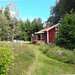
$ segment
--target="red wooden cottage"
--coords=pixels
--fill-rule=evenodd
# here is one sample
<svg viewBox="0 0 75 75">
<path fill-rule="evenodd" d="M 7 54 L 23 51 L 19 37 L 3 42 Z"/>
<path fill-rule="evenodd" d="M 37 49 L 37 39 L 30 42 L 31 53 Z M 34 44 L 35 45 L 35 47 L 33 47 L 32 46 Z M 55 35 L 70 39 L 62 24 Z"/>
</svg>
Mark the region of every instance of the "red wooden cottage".
<svg viewBox="0 0 75 75">
<path fill-rule="evenodd" d="M 58 30 L 58 24 L 51 26 L 47 28 L 41 30 L 37 32 L 33 35 L 32 36 L 32 41 L 42 41 L 48 44 L 53 43 L 55 43 Z"/>
</svg>

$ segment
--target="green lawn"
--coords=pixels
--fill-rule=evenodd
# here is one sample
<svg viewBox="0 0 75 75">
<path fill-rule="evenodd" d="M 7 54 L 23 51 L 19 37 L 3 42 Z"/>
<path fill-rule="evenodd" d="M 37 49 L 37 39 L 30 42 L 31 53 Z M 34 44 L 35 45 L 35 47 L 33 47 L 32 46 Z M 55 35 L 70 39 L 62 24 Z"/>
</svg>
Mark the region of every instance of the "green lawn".
<svg viewBox="0 0 75 75">
<path fill-rule="evenodd" d="M 62 75 L 67 74 L 72 75 L 70 74 L 75 74 L 75 65 L 71 64 L 64 63 L 59 61 L 56 59 L 51 57 L 51 58 L 42 53 L 43 52 L 39 50 L 40 45 L 26 44 L 11 43 L 7 44 L 7 46 L 11 46 L 13 51 L 14 60 L 12 64 L 11 66 L 10 64 L 10 69 L 8 73 L 8 75 Z M 0 46 L 4 46 L 2 45 L 0 45 Z"/>
</svg>

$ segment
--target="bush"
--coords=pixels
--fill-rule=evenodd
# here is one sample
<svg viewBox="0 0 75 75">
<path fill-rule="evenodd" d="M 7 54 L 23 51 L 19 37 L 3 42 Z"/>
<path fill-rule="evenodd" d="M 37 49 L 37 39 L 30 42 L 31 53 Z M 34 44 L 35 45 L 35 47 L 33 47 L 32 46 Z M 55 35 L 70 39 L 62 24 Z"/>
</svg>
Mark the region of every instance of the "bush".
<svg viewBox="0 0 75 75">
<path fill-rule="evenodd" d="M 75 47 L 75 13 L 73 13 L 69 14 L 65 15 L 65 16 L 61 21 L 59 28 L 59 33 L 57 43 L 57 45 L 70 49 L 74 49 Z"/>
<path fill-rule="evenodd" d="M 74 51 L 69 50 L 67 49 L 61 48 L 57 46 L 53 45 L 50 45 L 50 46 L 44 43 L 41 43 L 40 46 L 40 48 L 39 48 L 44 54 L 50 58 L 60 61 L 64 63 L 75 64 L 75 55 Z"/>
<path fill-rule="evenodd" d="M 11 63 L 12 59 L 12 53 L 10 48 L 6 47 L 0 47 L 0 75 L 6 75 L 8 70 L 9 64 Z"/>
<path fill-rule="evenodd" d="M 49 50 L 49 46 L 43 42 L 38 43 L 40 44 L 39 50 L 41 50 L 45 55 L 48 50 Z"/>
</svg>

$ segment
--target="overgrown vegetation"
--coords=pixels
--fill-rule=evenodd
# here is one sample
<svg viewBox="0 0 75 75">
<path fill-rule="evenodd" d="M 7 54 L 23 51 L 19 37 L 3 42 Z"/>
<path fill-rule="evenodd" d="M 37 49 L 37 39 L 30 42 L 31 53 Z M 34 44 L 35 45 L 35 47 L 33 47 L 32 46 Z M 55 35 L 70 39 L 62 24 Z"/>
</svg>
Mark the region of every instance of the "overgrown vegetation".
<svg viewBox="0 0 75 75">
<path fill-rule="evenodd" d="M 67 49 L 61 48 L 57 46 L 53 45 L 50 45 L 50 46 L 43 43 L 40 47 L 39 49 L 46 55 L 49 57 L 62 62 L 64 63 L 75 64 L 75 52 L 73 51 L 71 51 Z"/>
<path fill-rule="evenodd" d="M 43 43 L 41 45 L 37 44 L 39 45 L 27 44 L 14 43 L 13 45 L 14 49 L 13 48 L 14 56 L 15 56 L 14 59 L 15 59 L 13 63 L 13 66 L 12 64 L 8 73 L 8 75 L 54 75 L 69 74 L 74 74 L 75 72 L 75 66 L 72 64 L 73 65 L 66 63 L 61 62 L 64 60 L 62 57 L 60 57 L 62 55 L 59 55 L 59 52 L 62 51 L 65 53 L 65 49 L 64 49 L 54 46 L 49 47 L 49 46 Z M 59 56 L 60 58 L 61 60 L 62 61 L 58 60 L 59 59 L 58 57 Z M 69 57 L 65 55 L 63 55 L 66 57 Z M 56 54 L 57 54 L 57 56 L 53 55 Z M 54 52 L 56 53 L 53 53 Z M 67 54 L 68 56 L 68 53 Z"/>
<path fill-rule="evenodd" d="M 32 48 L 28 45 L 24 44 L 16 43 L 12 43 L 13 50 L 13 54 L 14 58 L 13 65 L 11 65 L 9 70 L 8 75 L 27 75 L 27 70 L 28 72 L 29 66 L 31 66 L 33 62 L 34 60 L 35 62 L 35 55 Z"/>
<path fill-rule="evenodd" d="M 53 75 L 70 74 L 75 74 L 75 50 L 74 52 L 75 46 L 75 12 L 75 1 L 73 0 L 72 1 L 68 0 L 59 0 L 59 1 L 53 9 L 52 11 L 52 15 L 48 20 L 48 22 L 52 25 L 58 23 L 61 18 L 62 18 L 61 22 L 60 23 L 58 36 L 57 41 L 57 45 L 59 45 L 60 46 L 52 45 L 48 45 L 42 42 L 39 43 L 34 45 L 32 44 L 27 44 L 19 42 L 10 42 L 8 43 L 4 42 L 0 42 L 0 75 Z M 27 20 L 24 22 L 20 20 L 19 22 L 16 17 L 13 18 L 10 16 L 9 7 L 7 6 L 4 11 L 4 13 L 0 13 L 0 41 L 10 41 L 15 39 L 18 40 L 25 40 L 23 41 L 29 40 L 30 42 L 31 38 L 31 35 L 40 30 L 43 28 L 43 24 L 41 18 L 35 19 L 31 22 L 28 20 Z M 73 13 L 70 13 L 71 9 Z M 14 60 L 13 58 L 14 56 Z M 67 13 L 69 14 L 66 14 Z"/>
<path fill-rule="evenodd" d="M 60 23 L 59 27 L 59 31 L 57 39 L 58 38 L 57 40 L 56 38 L 57 44 L 57 45 L 61 46 L 65 48 L 71 49 L 71 50 L 75 48 L 75 1 L 73 0 L 57 0 L 57 1 L 56 5 L 52 8 L 51 13 L 52 11 L 52 17 L 51 15 L 48 19 L 48 22 L 50 22 L 50 25 L 54 25 L 55 24 Z"/>
<path fill-rule="evenodd" d="M 18 29 L 17 34 L 15 37 L 15 39 L 22 40 L 28 41 L 26 40 L 30 41 L 32 36 L 32 34 L 33 34 L 38 31 L 42 29 L 43 27 L 42 21 L 39 17 L 38 19 L 34 19 L 31 23 L 29 20 L 24 21 L 26 22 L 20 21 L 19 21 L 17 25 L 18 25 Z M 19 30 L 19 34 L 18 32 Z"/>
<path fill-rule="evenodd" d="M 1 65 L 0 68 L 0 73 L 3 72 L 1 73 L 6 73 L 4 74 L 0 74 L 2 75 L 31 75 L 29 74 L 34 75 L 54 75 L 69 74 L 74 74 L 75 72 L 75 63 L 74 65 L 75 55 L 72 51 L 66 50 L 63 48 L 62 48 L 55 46 L 51 45 L 53 46 L 49 46 L 43 43 L 38 44 L 34 45 L 33 44 L 17 43 L 11 43 L 1 42 L 0 45 L 0 66 L 2 62 L 3 67 L 1 69 Z M 12 53 L 8 51 L 12 50 L 13 51 L 13 56 L 14 58 L 12 63 L 11 64 L 11 59 L 9 59 L 13 57 L 9 55 L 12 54 Z M 68 63 L 69 58 L 70 59 L 72 60 Z M 12 47 L 12 49 L 9 48 Z M 67 62 L 67 63 L 65 63 L 63 62 Z M 4 57 L 3 55 L 4 53 Z"/>
<path fill-rule="evenodd" d="M 0 75 L 7 75 L 8 69 L 9 71 L 9 66 L 12 62 L 13 58 L 12 51 L 12 49 L 8 47 L 4 44 L 5 45 L 1 44 L 0 45 Z"/>
<path fill-rule="evenodd" d="M 65 48 L 72 49 L 74 49 L 75 47 L 75 13 L 73 13 L 69 14 L 65 15 L 65 16 L 61 21 L 59 28 L 59 32 L 57 42 L 57 44 Z"/>
</svg>

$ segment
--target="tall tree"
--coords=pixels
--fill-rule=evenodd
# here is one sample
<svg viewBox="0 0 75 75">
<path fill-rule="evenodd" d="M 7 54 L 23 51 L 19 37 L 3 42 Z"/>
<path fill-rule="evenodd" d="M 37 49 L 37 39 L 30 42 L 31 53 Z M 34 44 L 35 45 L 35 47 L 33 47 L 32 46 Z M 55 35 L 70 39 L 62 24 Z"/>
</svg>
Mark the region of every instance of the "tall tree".
<svg viewBox="0 0 75 75">
<path fill-rule="evenodd" d="M 43 25 L 41 19 L 39 18 L 40 19 L 35 19 L 31 22 L 27 19 L 25 22 L 21 21 L 19 21 L 18 25 L 19 23 L 18 27 L 19 25 L 18 29 L 19 27 L 19 33 L 18 37 L 17 35 L 18 39 L 25 40 L 29 40 L 30 42 L 31 38 L 31 35 L 36 32 L 42 29 L 43 27 Z"/>
<path fill-rule="evenodd" d="M 55 4 L 57 5 L 53 7 L 52 12 L 52 17 L 49 17 L 48 21 L 55 23 L 57 23 L 60 19 L 60 18 L 64 18 L 63 17 L 66 13 L 70 13 L 71 11 L 74 12 L 75 12 L 75 0 L 59 0 L 59 2 Z M 52 19 L 52 20 L 51 21 L 51 19 Z M 56 21 L 57 22 L 55 22 L 55 21 Z"/>
<path fill-rule="evenodd" d="M 7 20 L 10 20 L 10 16 L 9 7 L 7 6 L 4 11 L 4 15 L 6 16 Z"/>
<path fill-rule="evenodd" d="M 71 13 L 73 14 L 68 14 L 62 19 L 61 24 L 59 27 L 59 34 L 57 42 L 57 44 L 66 48 L 72 49 L 75 48 L 75 13 Z"/>
<path fill-rule="evenodd" d="M 9 23 L 5 16 L 1 14 L 0 15 L 0 40 L 8 40 L 9 38 L 8 34 L 9 36 Z"/>
<path fill-rule="evenodd" d="M 10 16 L 11 12 L 10 14 L 11 9 L 10 11 L 8 6 L 7 6 L 4 11 L 4 14 L 7 19 L 9 22 L 9 29 L 10 27 L 9 31 L 10 29 L 9 35 L 10 39 L 9 37 L 10 40 L 14 40 L 16 34 L 15 30 L 16 32 L 16 28 L 17 18 L 15 16 L 13 17 Z"/>
<path fill-rule="evenodd" d="M 38 19 L 34 19 L 31 24 L 32 28 L 32 33 L 34 33 L 42 29 L 43 28 L 43 24 L 41 19 L 39 17 Z"/>
</svg>

